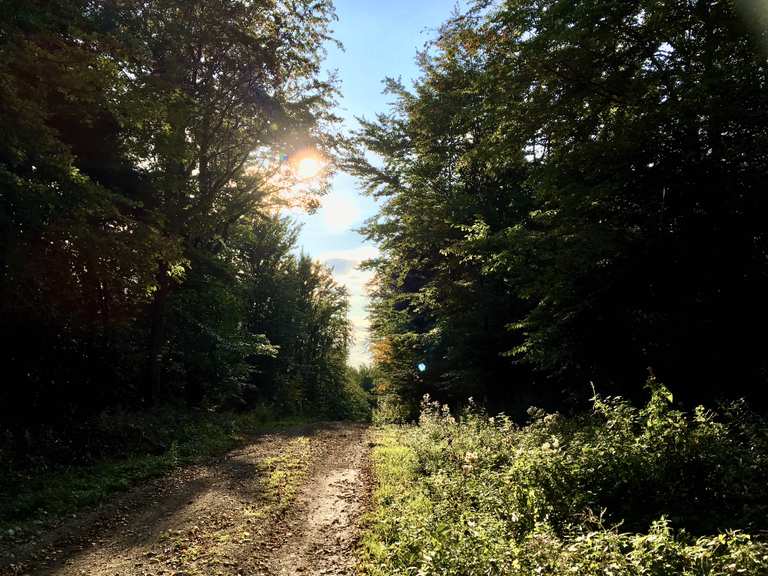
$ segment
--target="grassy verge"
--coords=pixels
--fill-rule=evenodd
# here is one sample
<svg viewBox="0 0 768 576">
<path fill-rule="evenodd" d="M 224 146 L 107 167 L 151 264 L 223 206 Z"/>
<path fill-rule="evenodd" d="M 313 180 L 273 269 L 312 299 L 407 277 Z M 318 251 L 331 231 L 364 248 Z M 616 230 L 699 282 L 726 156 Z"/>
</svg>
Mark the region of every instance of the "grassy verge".
<svg viewBox="0 0 768 576">
<path fill-rule="evenodd" d="M 6 468 L 0 475 L 0 537 L 13 537 L 30 527 L 43 524 L 49 519 L 72 513 L 101 501 L 116 492 L 123 491 L 140 482 L 167 474 L 175 468 L 203 461 L 222 454 L 242 444 L 248 437 L 266 430 L 296 425 L 301 420 L 274 420 L 264 411 L 236 413 L 193 412 L 167 409 L 148 414 L 132 414 L 112 415 L 100 421 L 87 424 L 91 437 L 87 444 L 94 455 L 77 465 L 50 464 L 50 460 L 22 469 Z"/>
<path fill-rule="evenodd" d="M 457 419 L 435 404 L 426 404 L 418 427 L 381 427 L 374 433 L 373 466 L 377 484 L 369 526 L 363 542 L 362 573 L 372 576 L 413 575 L 472 575 L 632 576 L 768 574 L 768 541 L 766 534 L 768 495 L 764 480 L 768 451 L 766 424 L 738 410 L 717 414 L 701 410 L 689 415 L 673 409 L 665 391 L 659 387 L 648 406 L 639 410 L 617 399 L 596 399 L 593 413 L 576 418 L 534 412 L 530 424 L 521 428 L 505 418 L 489 418 L 475 410 Z"/>
<path fill-rule="evenodd" d="M 430 513 L 430 503 L 419 483 L 417 454 L 409 444 L 409 436 L 415 432 L 411 429 L 403 426 L 388 425 L 380 427 L 371 434 L 374 445 L 370 455 L 376 484 L 373 495 L 372 512 L 367 520 L 369 528 L 364 535 L 362 543 L 363 552 L 362 573 L 376 575 L 389 573 L 391 562 L 395 555 L 403 557 L 403 551 L 399 549 L 400 535 L 408 528 L 406 524 L 414 518 L 428 517 Z M 405 563 L 416 565 L 418 550 L 411 544 L 411 560 Z"/>
</svg>

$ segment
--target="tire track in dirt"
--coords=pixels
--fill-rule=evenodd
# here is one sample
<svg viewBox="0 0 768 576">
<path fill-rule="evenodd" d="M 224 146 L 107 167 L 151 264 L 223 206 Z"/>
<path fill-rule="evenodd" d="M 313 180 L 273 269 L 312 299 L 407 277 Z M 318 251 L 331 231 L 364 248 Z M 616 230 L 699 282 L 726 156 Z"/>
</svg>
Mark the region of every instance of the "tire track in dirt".
<svg viewBox="0 0 768 576">
<path fill-rule="evenodd" d="M 352 575 L 360 520 L 369 500 L 369 479 L 365 425 L 331 423 L 282 431 L 261 436 L 246 446 L 208 464 L 184 468 L 164 478 L 145 483 L 91 511 L 58 523 L 35 541 L 15 544 L 11 549 L 0 550 L 0 576 L 98 576 L 284 576 L 294 574 Z"/>
<path fill-rule="evenodd" d="M 345 575 L 354 573 L 360 519 L 367 506 L 370 483 L 367 446 L 364 429 L 359 427 L 342 432 L 338 448 L 326 456 L 321 465 L 306 483 L 292 510 L 292 517 L 288 523 L 288 530 L 272 564 L 270 573 L 279 576 L 289 576 L 297 574 L 326 575 Z"/>
</svg>

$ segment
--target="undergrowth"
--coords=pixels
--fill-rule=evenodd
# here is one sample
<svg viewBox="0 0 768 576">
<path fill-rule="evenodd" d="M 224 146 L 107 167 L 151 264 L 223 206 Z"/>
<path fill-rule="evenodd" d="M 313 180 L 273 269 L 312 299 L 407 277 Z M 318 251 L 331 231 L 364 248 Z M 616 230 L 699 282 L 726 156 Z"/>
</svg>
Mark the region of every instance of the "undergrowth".
<svg viewBox="0 0 768 576">
<path fill-rule="evenodd" d="M 378 430 L 372 458 L 378 484 L 362 562 L 363 572 L 370 575 L 591 575 L 626 576 L 768 574 L 768 488 L 764 479 L 768 463 L 768 432 L 764 423 L 739 403 L 716 412 L 700 408 L 689 414 L 674 409 L 667 389 L 652 380 L 652 398 L 641 410 L 618 398 L 595 397 L 591 413 L 574 419 L 531 409 L 531 421 L 522 428 L 503 416 L 489 417 L 472 407 L 457 419 L 447 409 L 425 399 L 418 427 L 383 427 Z"/>
</svg>

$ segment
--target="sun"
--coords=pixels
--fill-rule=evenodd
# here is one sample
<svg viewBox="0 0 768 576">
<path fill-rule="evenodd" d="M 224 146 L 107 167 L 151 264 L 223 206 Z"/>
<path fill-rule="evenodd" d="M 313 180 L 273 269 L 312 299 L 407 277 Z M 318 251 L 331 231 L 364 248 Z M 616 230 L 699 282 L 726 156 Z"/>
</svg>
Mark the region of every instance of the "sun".
<svg viewBox="0 0 768 576">
<path fill-rule="evenodd" d="M 310 152 L 309 154 L 304 155 L 296 162 L 294 171 L 297 178 L 302 181 L 314 179 L 319 175 L 326 166 L 326 162 L 319 156 Z"/>
</svg>

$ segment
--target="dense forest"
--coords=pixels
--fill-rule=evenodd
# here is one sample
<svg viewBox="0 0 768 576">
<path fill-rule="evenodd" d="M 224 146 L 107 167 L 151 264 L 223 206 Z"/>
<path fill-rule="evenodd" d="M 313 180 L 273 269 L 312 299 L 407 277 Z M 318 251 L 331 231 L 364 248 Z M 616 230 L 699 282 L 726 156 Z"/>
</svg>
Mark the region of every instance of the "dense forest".
<svg viewBox="0 0 768 576">
<path fill-rule="evenodd" d="M 133 409 L 171 402 L 235 409 L 259 403 L 272 405 L 276 411 L 341 417 L 368 407 L 364 397 L 351 386 L 346 364 L 350 333 L 345 290 L 334 281 L 329 270 L 296 252 L 296 226 L 280 214 L 282 206 L 314 206 L 324 187 L 323 174 L 308 179 L 300 165 L 307 156 L 332 158 L 339 141 L 333 109 L 335 86 L 320 77 L 320 63 L 334 13 L 330 2 L 251 2 L 212 1 L 100 2 L 60 0 L 51 2 L 3 2 L 0 42 L 0 309 L 3 335 L 3 384 L 0 390 L 0 434 L 22 454 L 51 429 L 64 429 L 109 409 Z"/>
<path fill-rule="evenodd" d="M 469 10 L 450 19 L 419 57 L 421 76 L 412 88 L 390 79 L 391 110 L 367 121 L 350 141 L 337 130 L 334 82 L 321 77 L 321 63 L 335 13 L 331 2 L 83 2 L 5 3 L 0 42 L 0 110 L 4 137 L 0 147 L 0 285 L 6 371 L 1 401 L 3 427 L 21 452 L 40 429 L 69 423 L 113 407 L 149 407 L 167 401 L 236 408 L 266 402 L 283 411 L 343 415 L 367 404 L 346 364 L 350 333 L 347 296 L 328 270 L 296 252 L 296 226 L 280 214 L 285 206 L 315 207 L 328 182 L 323 176 L 302 179 L 298 164 L 309 155 L 336 158 L 380 201 L 380 212 L 362 231 L 381 247 L 381 256 L 367 264 L 375 273 L 371 311 L 376 386 L 383 409 L 412 418 L 424 392 L 457 405 L 471 395 L 492 408 L 521 414 L 527 406 L 578 407 L 595 389 L 641 401 L 649 374 L 662 380 L 685 406 L 742 396 L 765 408 L 766 368 L 761 328 L 768 318 L 768 245 L 765 237 L 768 107 L 765 29 L 748 2 L 475 2 Z"/>
<path fill-rule="evenodd" d="M 646 397 L 643 383 L 655 375 L 687 406 L 746 395 L 755 406 L 766 407 L 766 354 L 762 329 L 768 319 L 768 244 L 766 240 L 768 151 L 768 28 L 759 2 L 607 0 L 568 2 L 554 0 L 479 2 L 443 25 L 436 40 L 420 54 L 421 77 L 412 89 L 393 79 L 386 85 L 394 98 L 390 111 L 364 123 L 346 167 L 361 178 L 383 206 L 364 230 L 382 249 L 381 257 L 368 263 L 377 274 L 371 314 L 379 387 L 394 411 L 413 417 L 424 392 L 455 405 L 472 396 L 494 408 L 521 412 L 531 404 L 556 408 L 585 406 L 592 389 L 640 401 Z"/>
<path fill-rule="evenodd" d="M 416 81 L 384 80 L 390 108 L 349 128 L 337 72 L 325 72 L 326 57 L 339 49 L 333 0 L 0 0 L 0 327 L 3 337 L 0 394 L 0 576 L 324 574 L 383 576 L 445 575 L 727 576 L 768 574 L 768 359 L 763 331 L 768 319 L 768 6 L 764 0 L 472 0 L 459 4 L 417 56 Z M 379 248 L 355 278 L 369 278 L 371 365 L 349 366 L 360 301 L 347 276 L 307 255 L 297 213 L 316 211 L 338 172 L 355 177 L 377 212 L 356 232 Z M 365 16 L 339 1 L 359 41 Z M 376 20 L 389 47 L 397 36 Z"/>
</svg>

